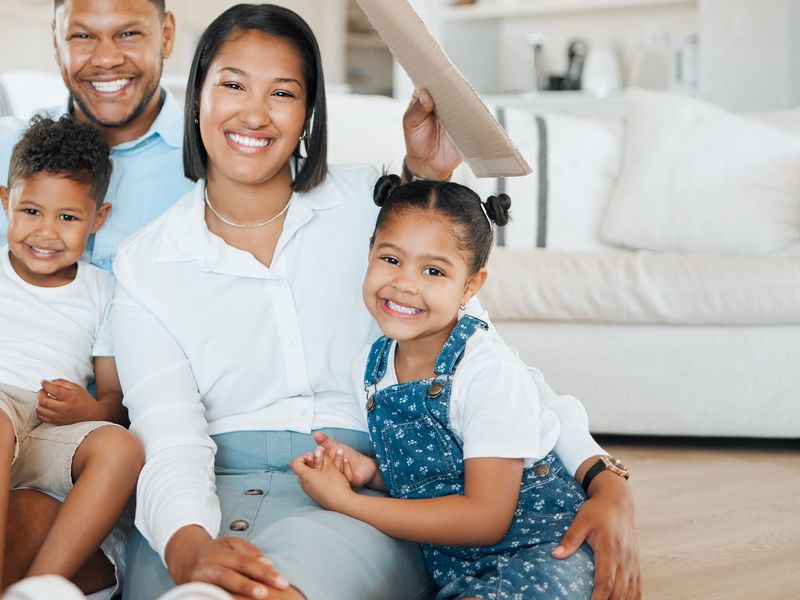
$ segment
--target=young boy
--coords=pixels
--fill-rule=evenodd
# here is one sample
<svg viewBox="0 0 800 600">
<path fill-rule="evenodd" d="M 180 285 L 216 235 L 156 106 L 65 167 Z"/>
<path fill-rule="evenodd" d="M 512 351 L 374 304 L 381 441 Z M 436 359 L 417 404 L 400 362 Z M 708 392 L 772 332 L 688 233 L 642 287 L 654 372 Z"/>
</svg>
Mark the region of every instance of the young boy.
<svg viewBox="0 0 800 600">
<path fill-rule="evenodd" d="M 99 546 L 115 568 L 118 582 L 123 571 L 125 533 L 114 527 L 124 511 L 143 463 L 143 452 L 138 440 L 121 425 L 126 419 L 111 343 L 110 316 L 114 277 L 80 260 L 90 235 L 99 229 L 112 206 L 103 203 L 112 170 L 108 146 L 97 129 L 65 117 L 57 121 L 37 117 L 12 151 L 7 188 L 0 186 L 0 197 L 8 223 L 8 244 L 0 250 L 0 469 L 0 565 L 5 573 L 14 572 L 3 560 L 9 489 L 27 487 L 41 489 L 65 501 L 39 552 L 21 572 L 29 576 L 52 573 L 72 578 Z M 12 574 L 0 583 L 0 591 L 19 577 Z M 93 378 L 96 385 L 96 399 L 85 389 Z M 13 562 L 21 561 L 9 547 Z"/>
</svg>

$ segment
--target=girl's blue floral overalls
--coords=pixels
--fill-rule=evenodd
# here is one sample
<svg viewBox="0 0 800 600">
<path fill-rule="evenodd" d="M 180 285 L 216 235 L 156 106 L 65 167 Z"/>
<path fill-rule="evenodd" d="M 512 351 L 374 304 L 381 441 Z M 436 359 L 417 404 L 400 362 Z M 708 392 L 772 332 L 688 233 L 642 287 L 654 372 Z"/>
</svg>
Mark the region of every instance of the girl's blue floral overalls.
<svg viewBox="0 0 800 600">
<path fill-rule="evenodd" d="M 593 587 L 593 562 L 591 550 L 585 545 L 569 559 L 558 560 L 549 556 L 585 499 L 584 491 L 566 471 L 555 453 L 551 451 L 546 457 L 524 471 L 516 511 L 506 536 L 496 545 L 485 547 L 422 546 L 429 570 L 441 589 L 437 599 L 475 597 L 487 599 L 589 598 Z M 467 315 L 458 321 L 437 358 L 434 378 L 407 382 L 376 391 L 376 384 L 384 376 L 393 341 L 385 336 L 373 343 L 365 372 L 369 431 L 382 475 L 391 497 L 411 499 L 436 497 L 464 493 L 464 464 L 462 443 L 449 425 L 449 405 L 455 370 L 464 354 L 467 341 L 478 329 L 488 329 L 487 323 Z M 503 398 L 486 398 L 487 402 L 501 402 Z"/>
</svg>

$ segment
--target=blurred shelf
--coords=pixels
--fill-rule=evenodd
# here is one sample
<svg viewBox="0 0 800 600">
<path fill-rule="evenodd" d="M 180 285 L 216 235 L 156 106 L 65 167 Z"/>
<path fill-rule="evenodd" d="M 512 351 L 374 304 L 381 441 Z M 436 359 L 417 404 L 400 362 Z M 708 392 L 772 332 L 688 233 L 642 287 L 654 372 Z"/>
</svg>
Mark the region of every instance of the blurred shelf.
<svg viewBox="0 0 800 600">
<path fill-rule="evenodd" d="M 346 43 L 348 48 L 353 48 L 375 50 L 382 50 L 389 52 L 385 42 L 375 33 L 348 32 L 346 38 Z"/>
<path fill-rule="evenodd" d="M 544 114 L 554 113 L 569 114 L 576 116 L 608 118 L 618 118 L 624 116 L 624 96 L 622 91 L 616 91 L 608 95 L 600 96 L 585 91 L 541 91 L 512 94 L 481 94 L 482 99 L 485 103 L 498 109 L 516 108 Z"/>
<path fill-rule="evenodd" d="M 483 1 L 479 0 L 476 4 L 468 5 L 449 6 L 443 9 L 442 14 L 443 19 L 447 21 L 462 21 L 496 19 L 542 15 L 551 15 L 630 8 L 662 7 L 672 5 L 695 5 L 698 0 L 507 0 Z"/>
</svg>

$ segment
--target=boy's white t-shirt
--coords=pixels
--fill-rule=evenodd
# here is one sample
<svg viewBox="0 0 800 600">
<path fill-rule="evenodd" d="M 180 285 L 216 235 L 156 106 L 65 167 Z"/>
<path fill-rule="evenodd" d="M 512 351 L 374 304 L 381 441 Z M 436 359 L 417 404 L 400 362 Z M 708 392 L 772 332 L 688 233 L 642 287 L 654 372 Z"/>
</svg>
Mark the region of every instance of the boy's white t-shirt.
<svg viewBox="0 0 800 600">
<path fill-rule="evenodd" d="M 450 425 L 462 443 L 464 459 L 475 458 L 523 458 L 525 469 L 541 459 L 555 447 L 560 431 L 560 425 L 555 413 L 541 404 L 539 391 L 527 367 L 504 342 L 490 332 L 478 330 L 468 340 L 464 355 L 455 371 L 449 409 Z M 364 374 L 370 347 L 365 347 L 353 362 L 353 383 L 361 398 L 366 419 L 366 392 L 364 388 Z M 377 385 L 377 391 L 398 383 L 394 365 L 396 342 L 391 347 L 386 373 Z"/>
<path fill-rule="evenodd" d="M 0 382 L 33 391 L 40 389 L 42 380 L 64 379 L 85 387 L 94 376 L 93 356 L 113 356 L 110 315 L 115 283 L 112 275 L 84 262 L 79 262 L 75 279 L 67 285 L 51 288 L 35 286 L 23 280 L 14 270 L 9 259 L 9 250 L 7 245 L 0 248 Z"/>
</svg>

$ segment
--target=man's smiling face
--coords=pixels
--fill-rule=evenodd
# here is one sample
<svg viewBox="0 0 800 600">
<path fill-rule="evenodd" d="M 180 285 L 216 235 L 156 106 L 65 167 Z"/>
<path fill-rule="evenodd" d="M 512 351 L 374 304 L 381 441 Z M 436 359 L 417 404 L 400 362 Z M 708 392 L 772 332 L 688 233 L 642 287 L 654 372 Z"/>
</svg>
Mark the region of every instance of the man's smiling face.
<svg viewBox="0 0 800 600">
<path fill-rule="evenodd" d="M 56 9 L 53 30 L 55 51 L 62 77 L 74 101 L 74 115 L 77 119 L 89 121 L 103 128 L 130 129 L 140 135 L 148 129 L 160 109 L 158 92 L 163 61 L 171 53 L 174 40 L 174 19 L 170 13 L 163 14 L 151 0 L 66 0 Z M 135 135 L 123 139 L 134 139 Z"/>
</svg>

